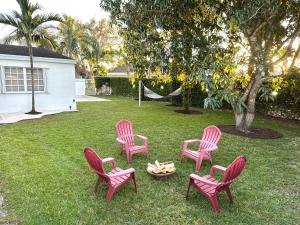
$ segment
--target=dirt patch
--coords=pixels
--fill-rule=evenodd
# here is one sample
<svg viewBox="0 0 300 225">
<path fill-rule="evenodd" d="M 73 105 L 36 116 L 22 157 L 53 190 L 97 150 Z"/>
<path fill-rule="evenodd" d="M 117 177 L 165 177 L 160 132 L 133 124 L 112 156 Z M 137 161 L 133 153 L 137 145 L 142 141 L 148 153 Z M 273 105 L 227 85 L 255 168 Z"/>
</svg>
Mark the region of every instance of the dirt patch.
<svg viewBox="0 0 300 225">
<path fill-rule="evenodd" d="M 191 110 L 188 111 L 184 110 L 173 110 L 177 113 L 185 114 L 192 115 L 198 115 L 203 113 L 201 111 Z"/>
<path fill-rule="evenodd" d="M 226 133 L 250 138 L 255 139 L 274 139 L 281 138 L 283 135 L 280 133 L 274 130 L 267 128 L 252 128 L 249 133 L 244 133 L 240 131 L 235 128 L 235 125 L 217 125 L 217 126 L 221 131 Z"/>
<path fill-rule="evenodd" d="M 6 221 L 7 214 L 7 210 L 4 206 L 4 198 L 3 194 L 0 193 L 0 224 L 7 224 L 7 219 Z"/>
</svg>

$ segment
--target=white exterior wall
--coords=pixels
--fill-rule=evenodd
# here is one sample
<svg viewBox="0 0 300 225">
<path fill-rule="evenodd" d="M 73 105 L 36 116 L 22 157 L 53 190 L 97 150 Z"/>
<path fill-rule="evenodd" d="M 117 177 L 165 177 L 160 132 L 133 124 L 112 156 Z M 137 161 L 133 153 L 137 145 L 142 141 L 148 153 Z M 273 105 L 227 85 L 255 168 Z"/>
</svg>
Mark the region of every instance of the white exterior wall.
<svg viewBox="0 0 300 225">
<path fill-rule="evenodd" d="M 75 93 L 75 61 L 73 60 L 58 59 L 42 58 L 34 57 L 34 68 L 43 68 L 45 72 L 45 92 L 41 93 L 35 93 L 35 102 L 36 110 L 41 112 L 51 110 L 70 110 L 70 105 L 72 110 L 76 110 Z M 31 110 L 31 93 L 4 93 L 3 82 L 0 82 L 0 113 L 27 112 Z M 28 57 L 24 56 L 0 55 L 0 69 L 2 66 L 2 74 L 0 70 L 0 77 L 3 81 L 4 66 L 21 67 L 30 67 L 29 61 Z"/>
</svg>

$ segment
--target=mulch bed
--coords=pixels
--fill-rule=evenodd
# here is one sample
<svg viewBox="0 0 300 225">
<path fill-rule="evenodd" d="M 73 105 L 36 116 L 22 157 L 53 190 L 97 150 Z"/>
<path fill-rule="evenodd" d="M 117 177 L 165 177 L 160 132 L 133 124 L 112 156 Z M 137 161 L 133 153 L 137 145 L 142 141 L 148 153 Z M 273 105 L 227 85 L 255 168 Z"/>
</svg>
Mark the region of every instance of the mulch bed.
<svg viewBox="0 0 300 225">
<path fill-rule="evenodd" d="M 181 107 L 181 105 L 179 105 L 168 103 L 170 104 L 166 104 L 165 106 L 172 107 Z"/>
<path fill-rule="evenodd" d="M 173 110 L 177 113 L 185 114 L 192 115 L 198 115 L 203 113 L 201 111 L 191 110 L 188 111 L 184 110 Z"/>
<path fill-rule="evenodd" d="M 230 134 L 246 137 L 253 139 L 274 139 L 281 138 L 283 135 L 280 133 L 274 130 L 267 128 L 252 128 L 250 132 L 248 133 L 244 133 L 240 131 L 235 128 L 235 125 L 217 125 L 218 128 L 223 132 Z"/>
</svg>

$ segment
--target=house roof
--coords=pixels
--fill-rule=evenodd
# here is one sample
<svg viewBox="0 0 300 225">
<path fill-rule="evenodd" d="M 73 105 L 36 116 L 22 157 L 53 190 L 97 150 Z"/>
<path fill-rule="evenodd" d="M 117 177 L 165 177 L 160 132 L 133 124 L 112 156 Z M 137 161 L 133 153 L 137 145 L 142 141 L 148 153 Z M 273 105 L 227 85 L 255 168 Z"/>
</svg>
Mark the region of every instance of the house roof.
<svg viewBox="0 0 300 225">
<path fill-rule="evenodd" d="M 26 46 L 22 46 L 8 45 L 0 44 L 0 54 L 9 55 L 28 56 L 29 56 L 28 49 Z M 70 59 L 70 60 L 72 59 L 68 57 L 45 48 L 37 48 L 33 47 L 33 56 L 36 57 L 50 58 L 61 59 Z"/>
<path fill-rule="evenodd" d="M 133 67 L 129 65 L 121 65 L 123 66 L 118 66 L 110 69 L 109 72 L 110 73 L 126 73 L 131 72 L 133 71 Z"/>
</svg>

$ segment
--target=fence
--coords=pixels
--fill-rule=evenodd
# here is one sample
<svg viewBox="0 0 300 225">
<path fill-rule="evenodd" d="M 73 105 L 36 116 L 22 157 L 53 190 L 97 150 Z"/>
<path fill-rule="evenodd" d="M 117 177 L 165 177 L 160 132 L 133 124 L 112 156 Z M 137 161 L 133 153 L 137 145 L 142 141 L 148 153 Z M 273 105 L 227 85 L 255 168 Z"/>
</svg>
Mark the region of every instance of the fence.
<svg viewBox="0 0 300 225">
<path fill-rule="evenodd" d="M 93 79 L 85 79 L 85 89 L 86 95 L 96 95 L 96 91 L 95 80 Z"/>
</svg>

